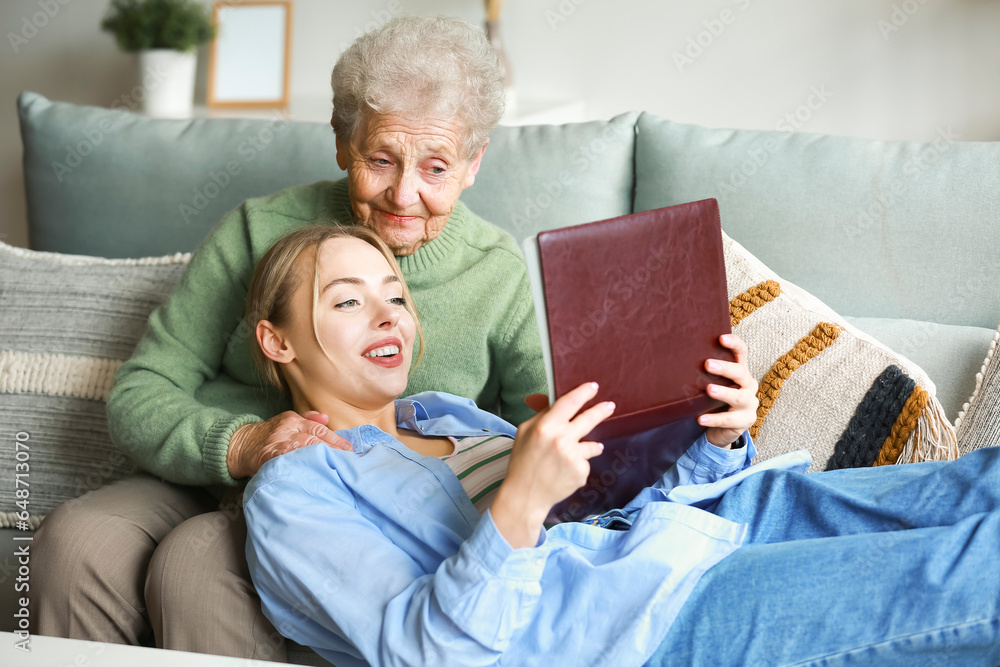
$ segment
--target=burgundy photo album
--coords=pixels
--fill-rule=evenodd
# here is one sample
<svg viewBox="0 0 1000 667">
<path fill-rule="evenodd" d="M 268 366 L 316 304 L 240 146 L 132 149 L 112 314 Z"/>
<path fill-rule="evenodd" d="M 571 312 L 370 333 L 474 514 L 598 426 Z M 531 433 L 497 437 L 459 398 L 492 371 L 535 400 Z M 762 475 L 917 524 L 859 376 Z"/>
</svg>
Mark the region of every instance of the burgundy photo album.
<svg viewBox="0 0 1000 667">
<path fill-rule="evenodd" d="M 704 393 L 708 383 L 731 384 L 703 370 L 706 358 L 733 360 L 733 354 L 719 343 L 719 335 L 731 332 L 718 203 L 708 199 L 540 233 L 523 241 L 546 365 L 550 403 L 584 382 L 595 381 L 601 386 L 595 401 L 614 400 L 617 411 L 587 438 L 605 443 L 603 454 L 590 460 L 591 471 L 587 484 L 552 510 L 549 522 L 571 521 L 627 504 L 643 487 L 653 484 L 703 432 L 696 418 L 706 412 L 724 409 L 725 405 Z"/>
</svg>

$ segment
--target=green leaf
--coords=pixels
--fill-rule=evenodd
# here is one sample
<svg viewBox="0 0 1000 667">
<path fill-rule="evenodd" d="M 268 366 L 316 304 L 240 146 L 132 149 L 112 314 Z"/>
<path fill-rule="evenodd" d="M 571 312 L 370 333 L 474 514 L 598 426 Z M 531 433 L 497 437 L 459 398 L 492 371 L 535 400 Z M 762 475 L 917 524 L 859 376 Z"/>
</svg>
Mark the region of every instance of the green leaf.
<svg viewBox="0 0 1000 667">
<path fill-rule="evenodd" d="M 108 11 L 101 23 L 102 29 L 113 34 L 120 49 L 128 52 L 150 49 L 172 49 L 188 51 L 214 39 L 216 33 L 208 8 L 191 0 L 112 0 Z"/>
</svg>

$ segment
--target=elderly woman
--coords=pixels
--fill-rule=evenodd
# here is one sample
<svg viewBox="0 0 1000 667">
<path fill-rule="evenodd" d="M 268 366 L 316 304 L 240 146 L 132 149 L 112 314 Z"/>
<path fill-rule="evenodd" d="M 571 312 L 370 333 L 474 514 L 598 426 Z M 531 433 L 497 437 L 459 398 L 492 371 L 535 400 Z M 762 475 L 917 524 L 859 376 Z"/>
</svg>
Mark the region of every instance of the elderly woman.
<svg viewBox="0 0 1000 667">
<path fill-rule="evenodd" d="M 544 372 L 523 261 L 511 236 L 473 215 L 458 198 L 474 182 L 492 129 L 503 112 L 502 74 L 495 54 L 481 31 L 451 18 L 402 18 L 360 38 L 340 57 L 332 76 L 337 163 L 349 177 L 290 189 L 246 202 L 227 215 L 198 249 L 170 299 L 154 313 L 132 359 L 121 366 L 107 406 L 115 442 L 151 473 L 124 479 L 53 512 L 37 533 L 32 598 L 38 633 L 229 655 L 282 660 L 283 640 L 261 613 L 243 554 L 246 526 L 237 504 L 220 505 L 218 500 L 276 455 L 317 442 L 347 449 L 349 445 L 325 427 L 326 415 L 294 412 L 288 399 L 265 387 L 250 358 L 254 331 L 243 322 L 246 291 L 255 265 L 276 240 L 295 229 L 319 221 L 351 221 L 374 230 L 394 252 L 413 293 L 430 343 L 423 352 L 423 362 L 409 377 L 406 394 L 434 388 L 468 398 L 518 424 L 533 414 L 523 402 L 527 395 L 545 391 Z M 395 354 L 390 343 L 370 351 L 378 356 Z"/>
</svg>

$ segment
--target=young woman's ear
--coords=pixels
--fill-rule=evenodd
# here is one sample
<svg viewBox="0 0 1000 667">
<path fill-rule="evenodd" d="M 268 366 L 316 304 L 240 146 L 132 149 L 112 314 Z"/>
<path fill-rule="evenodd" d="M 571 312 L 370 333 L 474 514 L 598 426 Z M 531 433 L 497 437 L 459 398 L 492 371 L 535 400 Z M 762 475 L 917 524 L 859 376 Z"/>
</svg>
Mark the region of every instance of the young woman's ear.
<svg viewBox="0 0 1000 667">
<path fill-rule="evenodd" d="M 296 357 L 290 343 L 269 320 L 262 320 L 257 323 L 255 333 L 257 342 L 266 357 L 278 363 L 288 363 Z"/>
</svg>

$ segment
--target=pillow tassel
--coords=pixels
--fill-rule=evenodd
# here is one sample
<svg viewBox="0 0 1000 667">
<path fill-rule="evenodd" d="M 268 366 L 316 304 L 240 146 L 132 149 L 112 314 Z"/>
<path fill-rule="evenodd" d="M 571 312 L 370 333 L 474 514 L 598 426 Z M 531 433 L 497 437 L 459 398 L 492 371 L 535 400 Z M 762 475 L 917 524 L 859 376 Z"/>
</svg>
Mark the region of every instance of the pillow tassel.
<svg viewBox="0 0 1000 667">
<path fill-rule="evenodd" d="M 896 463 L 903 463 L 939 460 L 943 461 L 954 460 L 958 457 L 958 451 L 956 434 L 939 403 L 932 401 L 927 404 Z"/>
</svg>

